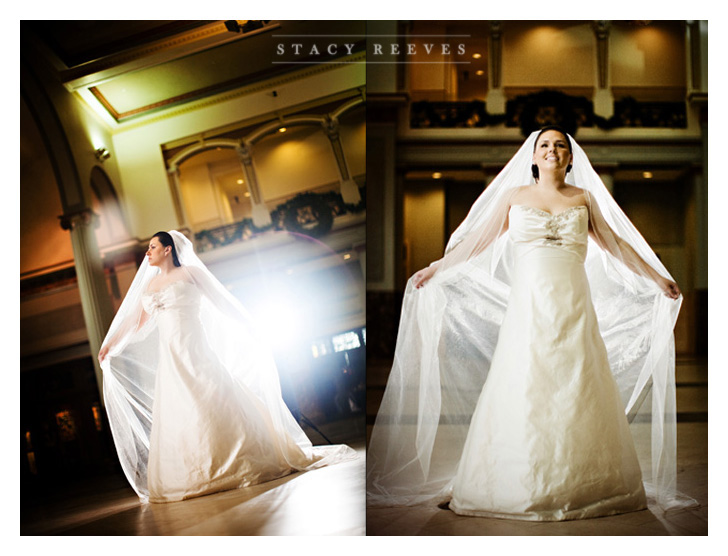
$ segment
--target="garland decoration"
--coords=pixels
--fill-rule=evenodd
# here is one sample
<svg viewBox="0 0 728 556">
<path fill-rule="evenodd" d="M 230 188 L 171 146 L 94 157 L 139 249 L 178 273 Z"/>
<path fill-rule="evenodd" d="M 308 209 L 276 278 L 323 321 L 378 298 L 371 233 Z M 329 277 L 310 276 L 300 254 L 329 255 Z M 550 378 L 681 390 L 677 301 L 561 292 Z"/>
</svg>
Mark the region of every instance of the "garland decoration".
<svg viewBox="0 0 728 556">
<path fill-rule="evenodd" d="M 296 233 L 307 235 L 314 238 L 319 238 L 329 233 L 333 225 L 334 214 L 331 207 L 321 195 L 310 193 L 301 193 L 277 209 L 278 215 L 278 220 L 286 230 Z"/>
<path fill-rule="evenodd" d="M 331 231 L 335 217 L 347 214 L 358 214 L 366 211 L 366 185 L 359 187 L 361 201 L 356 205 L 344 203 L 340 193 L 333 191 L 322 193 L 302 193 L 276 207 L 271 213 L 271 225 L 257 228 L 250 217 L 235 223 L 195 233 L 196 247 L 199 253 L 234 243 L 247 240 L 256 234 L 274 230 L 286 230 L 316 238 L 323 237 Z"/>
</svg>

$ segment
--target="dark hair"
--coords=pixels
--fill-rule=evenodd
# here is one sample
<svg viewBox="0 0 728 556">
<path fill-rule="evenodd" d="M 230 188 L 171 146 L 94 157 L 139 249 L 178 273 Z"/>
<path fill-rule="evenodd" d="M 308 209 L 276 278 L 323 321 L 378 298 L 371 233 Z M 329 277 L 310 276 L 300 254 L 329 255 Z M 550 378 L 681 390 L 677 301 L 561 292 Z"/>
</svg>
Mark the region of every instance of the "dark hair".
<svg viewBox="0 0 728 556">
<path fill-rule="evenodd" d="M 161 244 L 165 247 L 171 246 L 172 259 L 174 266 L 179 267 L 181 266 L 178 257 L 173 238 L 169 233 L 164 231 L 156 232 L 153 237 L 158 238 Z"/>
<path fill-rule="evenodd" d="M 571 142 L 567 133 L 564 129 L 559 126 L 555 125 L 550 125 L 542 128 L 537 136 L 535 141 L 533 150 L 535 151 L 537 147 L 539 138 L 544 132 L 549 131 L 556 131 L 562 134 L 565 139 L 570 153 L 572 153 L 572 146 Z M 539 170 L 537 165 L 533 164 L 531 168 L 533 177 L 537 180 L 539 179 Z M 566 171 L 567 175 L 572 168 L 572 166 L 570 163 L 567 167 Z"/>
</svg>

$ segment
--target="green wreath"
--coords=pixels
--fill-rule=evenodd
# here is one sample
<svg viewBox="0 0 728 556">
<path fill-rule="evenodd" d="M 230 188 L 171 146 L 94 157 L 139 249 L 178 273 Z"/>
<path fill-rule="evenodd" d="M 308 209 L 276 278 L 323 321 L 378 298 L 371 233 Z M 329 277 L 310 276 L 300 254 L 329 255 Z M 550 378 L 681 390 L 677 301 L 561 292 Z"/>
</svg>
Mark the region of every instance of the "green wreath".
<svg viewBox="0 0 728 556">
<path fill-rule="evenodd" d="M 331 230 L 334 218 L 332 209 L 328 202 L 320 195 L 305 193 L 294 198 L 284 205 L 283 225 L 287 230 L 317 238 L 324 236 Z"/>
</svg>

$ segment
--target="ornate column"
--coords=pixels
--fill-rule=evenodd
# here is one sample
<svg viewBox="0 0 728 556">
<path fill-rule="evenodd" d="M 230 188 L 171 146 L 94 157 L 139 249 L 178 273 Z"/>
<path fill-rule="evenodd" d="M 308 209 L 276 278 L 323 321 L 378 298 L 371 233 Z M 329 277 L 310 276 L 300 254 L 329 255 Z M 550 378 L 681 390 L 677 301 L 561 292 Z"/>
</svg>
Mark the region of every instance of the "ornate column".
<svg viewBox="0 0 728 556">
<path fill-rule="evenodd" d="M 179 167 L 175 164 L 171 164 L 167 170 L 174 207 L 178 221 L 178 225 L 182 229 L 190 230 L 189 223 L 182 197 L 180 182 L 180 174 Z"/>
<path fill-rule="evenodd" d="M 356 182 L 352 179 L 349 171 L 339 133 L 339 122 L 336 118 L 327 117 L 324 129 L 330 141 L 337 163 L 340 179 L 340 190 L 344 203 L 356 205 L 362 200 Z"/>
<path fill-rule="evenodd" d="M 85 324 L 102 404 L 104 403 L 102 372 L 97 359 L 97 355 L 110 324 L 114 313 L 106 282 L 103 266 L 94 230 L 98 216 L 86 208 L 75 212 L 67 213 L 59 217 L 62 229 L 70 231 L 77 278 Z"/>
<path fill-rule="evenodd" d="M 236 149 L 239 158 L 243 169 L 245 182 L 251 197 L 252 209 L 252 216 L 254 225 L 258 227 L 265 227 L 272 223 L 270 212 L 264 202 L 258 185 L 255 170 L 252 161 L 251 145 L 247 143 L 241 143 Z"/>
<path fill-rule="evenodd" d="M 594 29 L 596 40 L 597 66 L 597 85 L 593 100 L 595 113 L 605 118 L 609 118 L 613 115 L 614 109 L 614 99 L 609 84 L 609 47 L 608 42 L 609 38 L 610 26 L 610 21 L 594 21 Z"/>
<path fill-rule="evenodd" d="M 489 84 L 488 93 L 486 99 L 486 108 L 489 114 L 504 114 L 506 111 L 506 98 L 503 90 L 502 79 L 502 25 L 500 21 L 490 21 L 489 60 Z"/>
</svg>

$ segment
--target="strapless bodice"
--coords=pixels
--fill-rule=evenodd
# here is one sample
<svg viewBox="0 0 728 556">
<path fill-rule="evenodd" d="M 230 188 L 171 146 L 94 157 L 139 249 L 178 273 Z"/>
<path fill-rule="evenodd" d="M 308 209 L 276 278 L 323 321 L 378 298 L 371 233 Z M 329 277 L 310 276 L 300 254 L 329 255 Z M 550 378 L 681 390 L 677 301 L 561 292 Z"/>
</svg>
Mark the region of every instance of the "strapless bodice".
<svg viewBox="0 0 728 556">
<path fill-rule="evenodd" d="M 184 309 L 188 308 L 195 309 L 199 306 L 200 300 L 200 295 L 197 287 L 191 283 L 182 280 L 178 280 L 167 285 L 156 292 L 146 293 L 142 296 L 142 305 L 145 311 L 151 315 L 171 309 Z"/>
<path fill-rule="evenodd" d="M 583 261 L 586 256 L 588 240 L 588 210 L 586 206 L 582 205 L 571 207 L 557 214 L 552 214 L 546 211 L 525 205 L 512 205 L 509 214 L 509 235 L 516 247 L 518 255 L 530 251 L 534 247 L 556 247 L 575 254 Z"/>
</svg>

